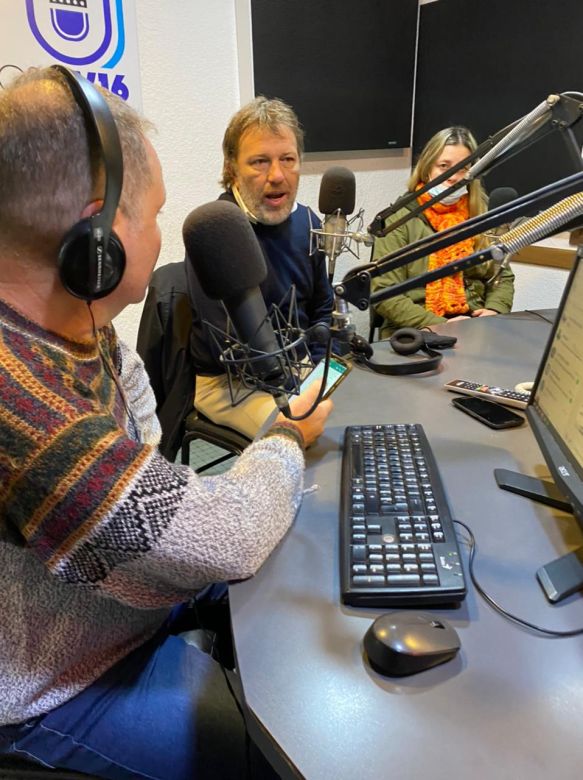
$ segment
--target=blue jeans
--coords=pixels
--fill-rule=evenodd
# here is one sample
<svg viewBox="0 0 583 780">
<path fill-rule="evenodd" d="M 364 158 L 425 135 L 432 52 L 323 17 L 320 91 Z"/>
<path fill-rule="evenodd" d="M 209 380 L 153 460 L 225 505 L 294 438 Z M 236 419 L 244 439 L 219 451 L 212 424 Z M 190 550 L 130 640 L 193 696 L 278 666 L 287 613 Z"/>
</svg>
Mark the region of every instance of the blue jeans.
<svg viewBox="0 0 583 780">
<path fill-rule="evenodd" d="M 220 666 L 211 656 L 173 634 L 170 621 L 155 637 L 117 663 L 88 688 L 69 701 L 45 715 L 22 724 L 0 727 L 0 753 L 15 752 L 25 758 L 33 758 L 46 765 L 73 769 L 113 780 L 144 778 L 155 780 L 231 779 L 248 777 L 249 761 L 256 763 L 252 776 L 273 776 L 262 758 L 253 748 L 249 751 L 245 726 Z"/>
</svg>

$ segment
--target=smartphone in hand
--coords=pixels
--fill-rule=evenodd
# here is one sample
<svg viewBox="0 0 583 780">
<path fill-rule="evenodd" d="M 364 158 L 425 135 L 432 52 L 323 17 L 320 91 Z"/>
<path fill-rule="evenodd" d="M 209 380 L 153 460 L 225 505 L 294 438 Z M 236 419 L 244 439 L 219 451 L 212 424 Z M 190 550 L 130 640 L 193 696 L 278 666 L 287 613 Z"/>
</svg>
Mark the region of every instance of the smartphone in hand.
<svg viewBox="0 0 583 780">
<path fill-rule="evenodd" d="M 328 398 L 331 394 L 350 371 L 352 367 L 349 363 L 339 356 L 332 355 L 330 361 L 327 379 L 326 388 L 322 400 Z M 314 382 L 321 384 L 323 378 L 325 365 L 325 359 L 322 359 L 309 375 L 304 379 L 301 385 L 301 393 Z"/>
<path fill-rule="evenodd" d="M 520 415 L 497 403 L 479 398 L 475 397 L 464 396 L 459 398 L 453 398 L 452 403 L 455 407 L 478 420 L 489 427 L 495 429 L 503 429 L 521 426 L 524 422 L 524 418 Z"/>
</svg>

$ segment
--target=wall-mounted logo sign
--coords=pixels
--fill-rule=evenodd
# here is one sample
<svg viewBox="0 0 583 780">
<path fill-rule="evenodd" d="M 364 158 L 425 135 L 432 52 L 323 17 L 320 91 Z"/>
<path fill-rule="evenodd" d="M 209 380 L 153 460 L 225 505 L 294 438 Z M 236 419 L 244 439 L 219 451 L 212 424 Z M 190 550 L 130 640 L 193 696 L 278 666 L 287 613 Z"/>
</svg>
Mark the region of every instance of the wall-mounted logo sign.
<svg viewBox="0 0 583 780">
<path fill-rule="evenodd" d="M 140 108 L 141 104 L 135 13 L 135 0 L 0 0 L 0 16 L 3 21 L 0 31 L 0 86 L 2 86 L 2 71 L 8 66 L 23 69 L 31 65 L 45 65 L 57 62 L 68 66 Z"/>
</svg>

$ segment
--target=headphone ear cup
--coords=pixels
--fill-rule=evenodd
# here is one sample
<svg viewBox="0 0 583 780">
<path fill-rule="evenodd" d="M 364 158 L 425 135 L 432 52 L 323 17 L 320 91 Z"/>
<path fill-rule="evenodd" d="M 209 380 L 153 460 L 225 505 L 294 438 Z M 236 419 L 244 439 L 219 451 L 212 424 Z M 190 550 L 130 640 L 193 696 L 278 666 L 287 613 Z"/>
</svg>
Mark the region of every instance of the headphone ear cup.
<svg viewBox="0 0 583 780">
<path fill-rule="evenodd" d="M 377 373 L 387 375 L 409 375 L 437 370 L 443 357 L 441 353 L 426 346 L 425 333 L 413 328 L 402 328 L 394 332 L 389 341 L 394 351 L 399 354 L 410 355 L 421 349 L 428 356 L 420 360 L 410 360 L 397 364 L 393 363 L 383 364 L 372 360 L 372 347 L 360 337 L 355 337 L 351 343 L 351 350 L 356 363 L 364 366 Z M 359 344 L 359 339 L 365 344 Z"/>
<path fill-rule="evenodd" d="M 76 297 L 89 301 L 100 299 L 111 293 L 121 281 L 126 266 L 125 250 L 117 235 L 112 231 L 109 238 L 106 255 L 99 275 L 97 259 L 90 257 L 90 245 L 91 223 L 89 218 L 75 224 L 65 237 L 59 251 L 58 263 L 60 279 L 66 290 Z"/>
<path fill-rule="evenodd" d="M 410 355 L 415 353 L 425 345 L 424 337 L 421 331 L 413 328 L 401 328 L 394 332 L 390 338 L 390 342 L 391 346 L 396 353 L 404 355 Z"/>
</svg>

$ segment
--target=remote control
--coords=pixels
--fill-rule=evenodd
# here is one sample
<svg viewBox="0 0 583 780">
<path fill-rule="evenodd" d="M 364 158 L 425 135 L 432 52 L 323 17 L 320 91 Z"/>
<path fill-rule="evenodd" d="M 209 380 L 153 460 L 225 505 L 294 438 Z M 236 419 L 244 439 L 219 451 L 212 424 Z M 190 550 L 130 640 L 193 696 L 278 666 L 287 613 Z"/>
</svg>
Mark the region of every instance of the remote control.
<svg viewBox="0 0 583 780">
<path fill-rule="evenodd" d="M 450 391 L 494 401 L 501 404 L 521 409 L 525 409 L 530 398 L 530 393 L 520 392 L 508 389 L 458 379 L 445 383 L 444 388 Z"/>
</svg>

